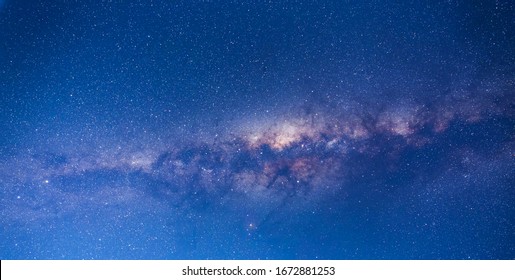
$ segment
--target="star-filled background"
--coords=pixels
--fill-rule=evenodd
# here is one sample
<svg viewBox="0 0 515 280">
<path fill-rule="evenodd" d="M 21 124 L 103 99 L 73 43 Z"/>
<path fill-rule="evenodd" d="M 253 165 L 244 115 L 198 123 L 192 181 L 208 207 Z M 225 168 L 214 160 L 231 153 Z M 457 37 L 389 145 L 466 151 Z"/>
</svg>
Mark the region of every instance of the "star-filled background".
<svg viewBox="0 0 515 280">
<path fill-rule="evenodd" d="M 511 1 L 235 1 L 26 1 L 2 0 L 0 10 L 0 259 L 514 259 L 515 253 L 515 4 Z"/>
</svg>

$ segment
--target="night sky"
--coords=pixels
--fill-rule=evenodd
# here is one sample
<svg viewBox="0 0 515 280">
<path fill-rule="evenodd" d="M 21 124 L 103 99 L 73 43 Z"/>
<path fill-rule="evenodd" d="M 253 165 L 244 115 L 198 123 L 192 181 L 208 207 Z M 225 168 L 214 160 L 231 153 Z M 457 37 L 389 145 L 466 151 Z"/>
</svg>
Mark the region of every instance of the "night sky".
<svg viewBox="0 0 515 280">
<path fill-rule="evenodd" d="M 515 5 L 513 1 L 149 1 L 30 1 L 0 0 L 0 259 L 515 259 Z"/>
</svg>

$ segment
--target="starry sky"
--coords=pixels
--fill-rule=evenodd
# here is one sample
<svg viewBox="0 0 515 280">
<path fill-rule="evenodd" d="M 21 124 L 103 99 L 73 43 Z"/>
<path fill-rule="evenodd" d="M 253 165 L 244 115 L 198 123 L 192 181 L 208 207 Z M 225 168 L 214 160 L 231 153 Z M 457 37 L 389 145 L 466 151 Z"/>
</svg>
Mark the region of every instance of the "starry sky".
<svg viewBox="0 0 515 280">
<path fill-rule="evenodd" d="M 127 1 L 2 0 L 0 10 L 0 259 L 515 259 L 515 4 L 511 1 L 302 1 Z"/>
</svg>

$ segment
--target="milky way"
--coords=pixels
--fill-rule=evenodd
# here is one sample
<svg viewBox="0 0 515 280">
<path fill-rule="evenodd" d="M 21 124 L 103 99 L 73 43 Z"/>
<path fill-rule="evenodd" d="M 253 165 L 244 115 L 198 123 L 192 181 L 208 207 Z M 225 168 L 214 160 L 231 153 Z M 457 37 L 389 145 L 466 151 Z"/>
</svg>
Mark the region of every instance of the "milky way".
<svg viewBox="0 0 515 280">
<path fill-rule="evenodd" d="M 188 4 L 155 6 L 137 1 L 130 8 L 111 3 L 83 5 L 54 2 L 48 5 L 35 1 L 31 7 L 6 1 L 0 15 L 2 49 L 0 53 L 2 94 L 0 152 L 0 219 L 1 226 L 0 258 L 43 258 L 248 259 L 316 259 L 429 259 L 514 258 L 514 165 L 515 89 L 514 54 L 509 47 L 513 41 L 513 4 L 480 5 L 460 3 L 413 7 L 383 3 L 378 6 L 326 3 L 318 5 L 260 4 Z M 492 25 L 476 24 L 487 19 Z"/>
</svg>

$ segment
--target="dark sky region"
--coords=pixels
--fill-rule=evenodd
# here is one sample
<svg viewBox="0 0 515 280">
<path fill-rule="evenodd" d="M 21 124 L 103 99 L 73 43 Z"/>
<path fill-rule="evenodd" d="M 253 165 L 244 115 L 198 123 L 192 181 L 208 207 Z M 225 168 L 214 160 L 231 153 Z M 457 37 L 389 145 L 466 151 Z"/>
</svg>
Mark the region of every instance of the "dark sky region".
<svg viewBox="0 0 515 280">
<path fill-rule="evenodd" d="M 515 259 L 515 5 L 513 1 L 62 1 L 26 1 L 2 0 L 0 10 L 0 259 Z"/>
</svg>

